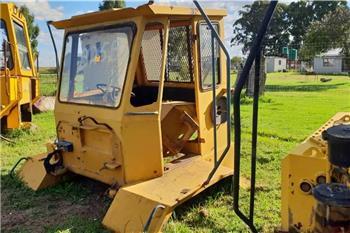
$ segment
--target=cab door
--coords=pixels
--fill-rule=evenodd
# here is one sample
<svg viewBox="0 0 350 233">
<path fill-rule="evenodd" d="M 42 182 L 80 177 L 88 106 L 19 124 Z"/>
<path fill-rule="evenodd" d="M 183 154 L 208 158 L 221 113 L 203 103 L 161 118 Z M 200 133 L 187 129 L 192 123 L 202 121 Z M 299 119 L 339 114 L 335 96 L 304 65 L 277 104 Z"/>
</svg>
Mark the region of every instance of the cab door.
<svg viewBox="0 0 350 233">
<path fill-rule="evenodd" d="M 125 182 L 128 183 L 149 179 L 163 175 L 163 165 L 162 142 L 160 118 L 164 81 L 166 61 L 168 34 L 168 18 L 164 18 L 144 22 L 144 31 L 141 39 L 139 60 L 134 80 L 126 87 L 127 93 L 131 93 L 129 98 L 125 95 L 126 106 L 122 124 L 124 167 Z"/>
</svg>

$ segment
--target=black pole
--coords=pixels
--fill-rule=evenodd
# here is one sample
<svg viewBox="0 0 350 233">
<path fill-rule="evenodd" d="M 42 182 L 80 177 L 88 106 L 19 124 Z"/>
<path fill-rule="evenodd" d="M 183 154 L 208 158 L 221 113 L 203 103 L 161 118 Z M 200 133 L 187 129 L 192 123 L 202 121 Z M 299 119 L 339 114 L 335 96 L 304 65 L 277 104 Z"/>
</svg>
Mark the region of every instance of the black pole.
<svg viewBox="0 0 350 233">
<path fill-rule="evenodd" d="M 239 195 L 240 167 L 241 145 L 241 129 L 240 106 L 240 99 L 242 90 L 245 83 L 247 79 L 254 60 L 261 49 L 263 39 L 265 35 L 270 21 L 272 17 L 274 11 L 277 5 L 277 1 L 271 1 L 268 8 L 260 27 L 257 36 L 254 41 L 252 46 L 248 57 L 241 74 L 236 84 L 233 101 L 234 103 L 234 131 L 235 137 L 234 141 L 235 145 L 234 150 L 234 166 L 233 189 L 233 206 L 234 210 L 238 217 L 248 225 L 252 232 L 257 232 L 252 220 L 244 215 L 239 208 Z"/>
<path fill-rule="evenodd" d="M 215 29 L 209 18 L 206 14 L 201 6 L 198 2 L 199 1 L 194 0 L 193 2 L 199 11 L 201 15 L 210 29 L 212 33 L 212 35 L 218 43 L 218 45 L 224 53 L 226 57 L 226 86 L 227 90 L 226 94 L 227 96 L 227 100 L 226 102 L 228 107 L 227 112 L 227 134 L 226 141 L 227 139 L 227 144 L 224 150 L 219 158 L 215 164 L 213 169 L 210 173 L 205 183 L 203 184 L 205 185 L 209 182 L 214 175 L 217 170 L 228 152 L 231 146 L 231 118 L 230 114 L 231 98 L 231 92 L 230 69 L 231 61 L 228 49 L 225 46 L 218 33 Z"/>
<path fill-rule="evenodd" d="M 54 49 L 55 55 L 56 64 L 56 68 L 57 78 L 59 77 L 59 62 L 57 49 L 56 45 L 52 32 L 51 28 L 50 24 L 51 25 L 53 21 L 47 21 L 47 25 L 50 35 Z"/>
<path fill-rule="evenodd" d="M 251 162 L 251 179 L 250 200 L 250 204 L 249 217 L 251 220 L 252 224 L 254 224 L 254 208 L 255 194 L 256 172 L 257 142 L 257 138 L 258 116 L 258 110 L 259 98 L 260 90 L 259 92 L 260 87 L 259 78 L 261 74 L 260 75 L 261 59 L 260 61 L 261 55 L 261 49 L 259 49 L 255 59 L 255 75 L 254 84 L 253 105 L 253 109 L 252 130 L 252 141 Z"/>
</svg>

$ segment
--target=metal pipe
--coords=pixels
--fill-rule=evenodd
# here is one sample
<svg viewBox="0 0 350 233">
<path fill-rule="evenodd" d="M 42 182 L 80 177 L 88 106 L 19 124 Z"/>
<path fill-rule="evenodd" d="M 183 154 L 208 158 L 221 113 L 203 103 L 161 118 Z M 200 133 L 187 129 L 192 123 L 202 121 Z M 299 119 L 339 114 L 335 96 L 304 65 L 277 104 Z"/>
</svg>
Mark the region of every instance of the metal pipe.
<svg viewBox="0 0 350 233">
<path fill-rule="evenodd" d="M 255 60 L 255 75 L 254 84 L 253 105 L 253 109 L 252 130 L 252 141 L 251 162 L 251 177 L 250 202 L 249 217 L 251 220 L 252 224 L 254 224 L 254 210 L 255 192 L 256 172 L 256 160 L 257 154 L 256 156 L 257 150 L 257 138 L 258 116 L 258 110 L 259 96 L 260 92 L 259 91 L 260 87 L 259 78 L 260 76 L 261 48 L 259 48 Z"/>
<path fill-rule="evenodd" d="M 234 159 L 234 166 L 233 189 L 233 200 L 234 198 L 233 206 L 234 210 L 238 217 L 248 225 L 252 232 L 257 232 L 256 228 L 250 218 L 248 218 L 240 211 L 239 206 L 239 196 L 240 166 L 241 144 L 241 130 L 240 107 L 240 99 L 242 90 L 247 79 L 254 60 L 258 52 L 262 45 L 262 41 L 265 35 L 274 11 L 277 5 L 277 1 L 271 1 L 268 8 L 260 27 L 257 35 L 250 50 L 250 52 L 241 74 L 236 84 L 233 101 L 234 103 L 234 132 L 235 136 L 234 141 L 235 145 L 234 150 L 235 154 Z"/>
<path fill-rule="evenodd" d="M 211 34 L 211 43 L 212 67 L 212 90 L 213 106 L 213 110 L 214 112 L 212 113 L 215 118 L 216 116 L 216 80 L 215 71 L 216 73 L 215 64 L 215 44 L 214 46 L 215 41 L 214 36 L 212 31 Z M 214 168 L 217 162 L 217 135 L 216 118 L 214 123 L 213 121 L 213 128 L 214 146 Z"/>
<path fill-rule="evenodd" d="M 213 169 L 210 173 L 205 183 L 204 184 L 210 183 L 209 182 L 225 157 L 231 145 L 231 119 L 230 114 L 231 98 L 231 94 L 230 89 L 231 91 L 230 72 L 230 65 L 231 67 L 230 58 L 229 51 L 228 51 L 220 37 L 216 31 L 209 18 L 205 13 L 198 1 L 194 0 L 193 2 L 199 11 L 212 32 L 212 36 L 217 40 L 219 46 L 222 50 L 224 53 L 226 57 L 226 66 L 227 70 L 226 77 L 227 101 L 227 107 L 228 105 L 227 112 L 227 145 L 219 159 Z"/>
<path fill-rule="evenodd" d="M 146 224 L 145 224 L 143 229 L 143 233 L 147 233 L 149 230 L 149 228 L 153 219 L 155 215 L 159 209 L 165 209 L 165 207 L 166 206 L 159 204 L 155 206 L 152 211 L 148 219 L 147 220 Z"/>
<path fill-rule="evenodd" d="M 52 42 L 54 48 L 55 56 L 56 63 L 56 67 L 57 79 L 59 76 L 59 62 L 57 49 L 56 45 L 52 32 L 51 28 L 50 24 L 51 25 L 53 21 L 47 21 L 47 25 L 49 32 Z"/>
</svg>

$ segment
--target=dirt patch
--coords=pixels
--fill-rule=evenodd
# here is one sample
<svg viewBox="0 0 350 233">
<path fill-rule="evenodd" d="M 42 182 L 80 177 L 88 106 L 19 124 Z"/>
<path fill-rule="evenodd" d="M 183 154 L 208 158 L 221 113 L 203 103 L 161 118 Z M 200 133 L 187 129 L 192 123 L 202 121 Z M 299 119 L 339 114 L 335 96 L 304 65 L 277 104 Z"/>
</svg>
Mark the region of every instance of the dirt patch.
<svg viewBox="0 0 350 233">
<path fill-rule="evenodd" d="M 94 220 L 102 220 L 103 217 L 109 205 L 104 194 L 106 186 L 94 181 L 88 180 L 83 180 L 83 185 L 88 188 L 91 188 L 91 193 L 84 199 L 76 201 L 69 201 L 64 195 L 60 196 L 54 195 L 54 198 L 48 192 L 33 199 L 32 207 L 23 210 L 15 209 L 9 202 L 11 189 L 3 189 L 1 195 L 1 232 L 12 232 L 20 230 L 22 232 L 35 232 L 39 233 L 46 232 L 49 227 L 56 227 L 66 222 L 68 218 L 77 217 Z"/>
</svg>

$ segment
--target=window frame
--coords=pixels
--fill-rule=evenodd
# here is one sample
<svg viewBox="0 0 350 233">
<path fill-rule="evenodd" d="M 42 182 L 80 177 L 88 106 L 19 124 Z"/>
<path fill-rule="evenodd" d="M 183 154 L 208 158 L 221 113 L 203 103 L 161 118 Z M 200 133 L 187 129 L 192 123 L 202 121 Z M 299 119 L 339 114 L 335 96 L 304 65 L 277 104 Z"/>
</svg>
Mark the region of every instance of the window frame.
<svg viewBox="0 0 350 233">
<path fill-rule="evenodd" d="M 27 71 L 31 71 L 33 69 L 33 65 L 31 60 L 30 58 L 30 54 L 31 44 L 28 44 L 28 42 L 26 39 L 26 35 L 25 28 L 23 24 L 15 20 L 12 20 L 13 23 L 14 37 L 16 41 L 16 44 L 18 44 L 18 40 L 16 32 L 16 25 L 20 27 L 22 30 L 22 31 L 26 45 L 27 51 L 27 56 L 29 67 L 30 65 L 29 69 L 24 68 L 22 62 L 22 58 L 21 60 L 19 48 L 17 45 L 17 51 L 20 65 L 20 69 L 29 72 Z"/>
<path fill-rule="evenodd" d="M 122 103 L 125 89 L 125 85 L 127 81 L 127 76 L 128 76 L 131 58 L 131 53 L 132 55 L 136 35 L 138 31 L 137 30 L 137 26 L 135 22 L 131 21 L 130 22 L 126 22 L 113 24 L 112 25 L 100 26 L 92 27 L 87 29 L 70 31 L 66 33 L 65 32 L 63 43 L 62 56 L 60 68 L 59 83 L 57 95 L 57 98 L 59 103 L 70 104 L 74 105 L 87 106 L 97 108 L 118 109 Z M 65 57 L 64 55 L 66 51 L 66 41 L 69 35 L 76 34 L 91 32 L 96 31 L 101 31 L 105 30 L 118 28 L 122 27 L 126 27 L 129 26 L 132 30 L 133 34 L 130 48 L 129 57 L 125 74 L 125 78 L 122 87 L 121 93 L 121 97 L 119 102 L 118 105 L 114 106 L 99 105 L 95 105 L 83 103 L 79 103 L 66 101 L 62 101 L 60 98 L 62 81 L 63 66 Z"/>
<path fill-rule="evenodd" d="M 201 54 L 200 43 L 201 39 L 200 34 L 200 26 L 203 25 L 209 25 L 205 22 L 207 21 L 199 21 L 197 24 L 197 33 L 198 42 L 197 46 L 198 52 L 198 60 L 199 80 L 201 91 L 210 91 L 212 88 L 212 86 L 204 86 L 203 83 L 202 77 L 201 58 Z M 216 88 L 218 88 L 221 83 L 221 49 L 219 46 L 219 63 L 218 68 L 219 66 L 218 73 L 218 79 L 216 84 Z M 217 32 L 219 35 L 220 37 L 220 22 L 216 20 L 213 20 L 211 21 L 213 25 L 217 25 L 218 30 Z"/>
<path fill-rule="evenodd" d="M 10 40 L 8 31 L 7 27 L 6 22 L 4 19 L 0 18 L 1 24 L 2 22 L 5 27 L 4 29 L 5 29 L 6 36 L 8 40 L 9 44 L 9 48 L 11 63 L 10 61 L 11 67 L 6 67 L 10 70 L 13 70 L 14 66 L 12 48 Z M 4 70 L 5 69 L 5 65 L 4 67 L 0 67 L 0 70 Z M 6 62 L 5 60 L 4 62 Z"/>
</svg>

